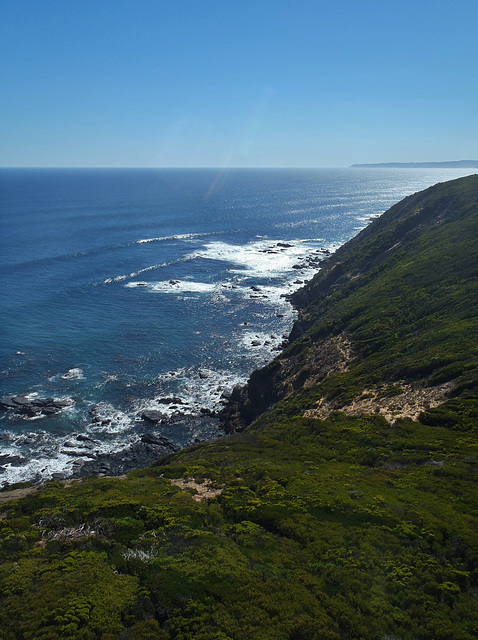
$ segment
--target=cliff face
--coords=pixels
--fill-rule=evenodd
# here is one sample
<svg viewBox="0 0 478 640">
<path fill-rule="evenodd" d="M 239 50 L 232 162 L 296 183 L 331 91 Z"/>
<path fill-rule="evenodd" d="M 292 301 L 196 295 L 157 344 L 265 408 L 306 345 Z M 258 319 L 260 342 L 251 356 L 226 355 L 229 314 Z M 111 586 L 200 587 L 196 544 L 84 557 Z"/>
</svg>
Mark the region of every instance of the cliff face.
<svg viewBox="0 0 478 640">
<path fill-rule="evenodd" d="M 269 365 L 253 373 L 245 387 L 236 389 L 222 414 L 223 427 L 228 432 L 241 431 L 272 405 L 294 394 L 310 398 L 309 407 L 304 401 L 304 411 L 325 405 L 331 410 L 347 408 L 365 393 L 375 393 L 378 387 L 387 388 L 397 384 L 430 389 L 447 382 L 446 393 L 424 393 L 423 409 L 437 404 L 430 399 L 436 396 L 443 402 L 453 389 L 473 386 L 476 380 L 476 362 L 469 363 L 469 354 L 475 350 L 476 326 L 468 320 L 477 310 L 477 293 L 474 279 L 478 273 L 478 174 L 458 180 L 439 184 L 406 198 L 391 208 L 330 257 L 311 282 L 294 294 L 292 301 L 300 313 L 290 335 L 290 345 Z M 455 304 L 464 295 L 468 304 Z"/>
</svg>

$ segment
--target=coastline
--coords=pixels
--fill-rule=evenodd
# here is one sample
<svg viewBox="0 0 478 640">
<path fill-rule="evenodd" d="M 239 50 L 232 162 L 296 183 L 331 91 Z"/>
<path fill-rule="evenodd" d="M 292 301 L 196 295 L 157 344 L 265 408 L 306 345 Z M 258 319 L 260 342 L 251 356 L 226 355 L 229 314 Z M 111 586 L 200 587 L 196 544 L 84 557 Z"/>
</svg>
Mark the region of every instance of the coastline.
<svg viewBox="0 0 478 640">
<path fill-rule="evenodd" d="M 36 487 L 52 480 L 75 481 L 89 476 L 104 477 L 118 477 L 137 469 L 142 469 L 171 454 L 203 442 L 212 442 L 228 435 L 228 431 L 222 423 L 232 399 L 247 385 L 248 381 L 256 372 L 269 365 L 278 353 L 288 346 L 296 321 L 297 306 L 293 304 L 294 296 L 307 285 L 341 245 L 336 244 L 325 249 L 312 249 L 302 257 L 301 264 L 294 264 L 288 273 L 288 285 L 281 294 L 281 299 L 290 309 L 290 324 L 278 341 L 275 335 L 265 337 L 272 345 L 269 349 L 269 360 L 252 370 L 244 381 L 225 390 L 222 379 L 204 370 L 197 371 L 196 376 L 213 385 L 207 393 L 219 399 L 215 411 L 203 407 L 196 413 L 191 413 L 180 397 L 159 397 L 145 401 L 143 409 L 136 409 L 137 433 L 134 440 L 119 450 L 103 452 L 96 448 L 101 443 L 95 439 L 93 434 L 86 434 L 79 430 L 73 431 L 62 445 L 62 452 L 70 456 L 73 460 L 68 469 L 50 473 L 48 477 L 26 477 L 10 483 L 6 481 L 2 484 L 2 491 L 8 491 L 8 487 L 15 487 L 25 482 L 33 482 Z M 21 402 L 25 417 L 28 420 L 28 410 L 36 410 L 40 412 L 36 417 L 48 417 L 49 406 L 58 404 L 55 399 L 30 398 L 28 394 L 22 396 L 10 396 L 0 399 L 6 401 L 6 407 L 16 398 Z M 102 428 L 115 429 L 116 421 L 121 419 L 121 415 L 109 412 L 113 409 L 101 403 L 89 410 L 92 424 Z M 181 446 L 174 442 L 177 432 L 193 434 L 189 442 Z M 264 296 L 263 287 L 251 286 L 250 298 Z M 75 369 L 64 374 L 63 378 L 72 379 L 83 374 L 81 370 Z M 251 345 L 263 343 L 265 339 L 258 340 L 259 334 Z M 9 464 L 8 455 L 4 455 L 1 464 Z M 63 409 L 71 407 L 65 401 Z"/>
<path fill-rule="evenodd" d="M 243 433 L 177 452 L 127 476 L 55 481 L 41 487 L 14 487 L 4 499 L 31 496 L 1 507 L 3 567 L 3 630 L 13 636 L 22 629 L 34 636 L 107 635 L 166 638 L 220 635 L 228 638 L 267 637 L 422 637 L 428 639 L 456 637 L 470 640 L 478 620 L 474 566 L 478 544 L 477 530 L 476 417 L 478 413 L 478 364 L 475 357 L 478 297 L 475 279 L 478 184 L 476 178 L 432 188 L 400 202 L 323 268 L 300 298 L 300 325 L 291 344 L 257 376 L 272 375 L 274 393 L 285 391 L 280 402 L 270 407 Z M 444 387 L 452 384 L 454 394 L 435 408 L 428 397 L 418 421 L 403 413 L 400 400 L 411 391 Z M 389 420 L 380 410 L 382 401 L 397 403 Z M 358 401 L 357 413 L 345 410 L 350 399 Z M 260 393 L 268 390 L 250 383 L 250 391 Z M 323 403 L 330 403 L 331 414 L 323 415 Z M 343 357 L 327 369 L 338 350 Z M 368 393 L 377 384 L 378 396 Z"/>
<path fill-rule="evenodd" d="M 7 374 L 2 394 L 33 395 L 39 401 L 73 398 L 76 403 L 55 415 L 16 416 L 14 410 L 2 416 L 0 471 L 10 485 L 23 480 L 118 473 L 143 466 L 182 447 L 221 437 L 218 414 L 224 407 L 223 391 L 230 393 L 273 362 L 275 355 L 285 349 L 284 339 L 299 337 L 305 325 L 296 319 L 290 303 L 307 298 L 307 279 L 317 271 L 306 259 L 322 249 L 318 266 L 321 270 L 328 264 L 325 249 L 352 237 L 383 213 L 396 190 L 406 193 L 416 179 L 388 177 L 384 195 L 382 179 L 358 180 L 356 171 L 344 183 L 345 173 L 328 172 L 315 176 L 309 172 L 276 175 L 250 173 L 230 180 L 238 194 L 218 193 L 218 199 L 207 203 L 210 222 L 217 223 L 216 211 L 224 207 L 223 197 L 235 212 L 227 238 L 222 227 L 198 228 L 194 217 L 202 210 L 202 200 L 191 211 L 192 234 L 175 234 L 180 229 L 152 229 L 153 216 L 146 217 L 148 231 L 135 229 L 120 237 L 118 246 L 101 241 L 102 225 L 93 231 L 99 245 L 101 261 L 90 241 L 85 244 L 85 254 L 69 253 L 63 257 L 75 276 L 80 261 L 89 260 L 96 271 L 85 273 L 88 298 L 84 299 L 84 281 L 54 282 L 60 292 L 65 283 L 65 298 L 53 308 L 60 314 L 54 321 L 60 339 L 73 321 L 87 330 L 74 337 L 83 348 L 78 350 L 73 342 L 58 343 L 58 356 L 48 349 L 52 334 L 28 334 L 29 328 L 50 321 L 50 306 L 38 303 L 38 317 L 10 314 L 11 322 L 24 331 L 10 334 L 3 372 Z M 94 209 L 105 213 L 105 222 L 111 222 L 111 194 L 96 193 Z M 90 323 L 93 315 L 96 325 L 119 330 L 114 341 Z M 71 186 L 66 177 L 51 176 L 51 183 L 69 190 Z M 249 211 L 247 234 L 236 237 Z M 100 316 L 83 312 L 85 299 Z M 49 259 L 38 271 L 56 272 Z M 255 212 L 258 207 L 266 215 L 260 226 Z M 142 205 L 144 196 L 135 193 L 132 203 Z M 117 265 L 116 253 L 131 266 Z M 418 181 L 427 183 L 431 176 L 418 174 Z M 130 207 L 126 208 L 123 221 L 130 222 Z M 38 350 L 27 342 L 34 337 Z M 171 196 L 171 206 L 176 203 L 176 191 Z M 104 269 L 104 277 L 98 276 L 97 267 Z M 126 327 L 117 328 L 116 317 Z"/>
</svg>

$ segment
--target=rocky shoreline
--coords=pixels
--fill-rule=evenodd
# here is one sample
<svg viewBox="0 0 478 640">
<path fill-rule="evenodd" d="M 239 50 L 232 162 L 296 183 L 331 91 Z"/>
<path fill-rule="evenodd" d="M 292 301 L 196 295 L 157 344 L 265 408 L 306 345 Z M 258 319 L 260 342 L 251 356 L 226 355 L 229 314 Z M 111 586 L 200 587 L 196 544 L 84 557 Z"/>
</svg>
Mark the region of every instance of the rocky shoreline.
<svg viewBox="0 0 478 640">
<path fill-rule="evenodd" d="M 90 423 L 87 430 L 71 432 L 58 446 L 56 454 L 68 456 L 71 460 L 68 464 L 68 468 L 51 474 L 51 479 L 76 479 L 90 475 L 103 476 L 118 476 L 138 468 L 143 468 L 151 464 L 161 457 L 178 451 L 185 446 L 189 446 L 213 438 L 221 433 L 218 428 L 219 421 L 216 412 L 203 408 L 198 416 L 180 411 L 184 401 L 176 397 L 156 398 L 157 405 L 164 406 L 164 412 L 156 409 L 144 409 L 134 416 L 132 432 L 129 443 L 123 448 L 115 451 L 101 451 L 104 441 L 95 437 L 95 430 L 110 429 L 114 431 L 116 424 L 120 417 L 108 412 L 108 408 L 101 405 L 94 405 L 89 411 Z M 57 399 L 23 395 L 0 397 L 0 410 L 11 413 L 21 418 L 42 418 L 57 415 L 75 404 L 72 398 Z M 31 448 L 45 449 L 44 432 L 40 430 L 17 437 L 17 443 L 22 448 Z M 28 459 L 21 454 L 3 453 L 0 457 L 0 471 L 6 472 L 6 464 L 21 467 L 28 464 Z M 164 434 L 165 430 L 187 435 L 187 441 L 180 444 Z M 43 476 L 32 480 L 40 483 L 44 481 Z"/>
<path fill-rule="evenodd" d="M 21 481 L 44 482 L 47 478 L 64 480 L 82 478 L 90 475 L 103 476 L 119 476 L 135 469 L 147 467 L 158 459 L 192 445 L 219 438 L 237 429 L 229 424 L 231 411 L 249 383 L 230 387 L 216 379 L 213 392 L 208 394 L 214 398 L 213 408 L 190 402 L 174 394 L 155 397 L 145 406 L 137 405 L 124 413 L 103 401 L 87 409 L 85 425 L 65 434 L 53 444 L 43 429 L 33 430 L 16 436 L 6 433 L 0 435 L 3 450 L 0 454 L 0 473 L 5 478 L 0 486 L 7 487 Z M 63 412 L 80 409 L 79 401 L 73 397 L 41 397 L 34 392 L 0 397 L 0 410 L 14 420 L 25 420 L 38 425 L 45 419 L 60 417 Z M 261 335 L 252 340 L 252 347 L 272 344 L 271 353 L 282 351 L 288 344 L 288 333 L 280 337 L 271 334 L 269 342 Z M 108 445 L 127 424 L 125 443 L 113 448 Z M 17 480 L 18 474 L 9 475 L 9 470 L 15 468 L 25 469 L 32 464 L 32 471 Z M 200 368 L 196 373 L 199 379 L 214 379 L 209 371 Z M 252 379 L 258 374 L 256 370 L 251 375 Z M 283 294 L 289 300 L 291 294 Z"/>
<path fill-rule="evenodd" d="M 89 409 L 90 422 L 84 431 L 73 431 L 59 446 L 55 453 L 67 455 L 73 461 L 68 461 L 68 468 L 49 474 L 52 479 L 76 479 L 90 475 L 105 476 L 118 476 L 138 468 L 144 468 L 160 458 L 202 441 L 212 440 L 235 431 L 241 430 L 269 405 L 274 398 L 255 398 L 253 411 L 249 411 L 251 403 L 248 393 L 252 385 L 262 378 L 262 367 L 251 372 L 249 381 L 225 392 L 222 385 L 217 385 L 219 404 L 213 410 L 206 407 L 195 407 L 196 414 L 191 412 L 191 407 L 180 397 L 173 395 L 155 398 L 151 406 L 123 414 L 133 423 L 133 433 L 129 443 L 124 448 L 114 451 L 101 451 L 102 439 L 95 439 L 95 430 L 115 431 L 117 418 L 109 407 L 98 404 Z M 33 419 L 56 416 L 76 405 L 72 397 L 39 397 L 35 394 L 26 393 L 0 397 L 0 410 L 18 418 Z M 323 248 L 306 256 L 303 261 L 292 266 L 293 271 L 317 269 L 333 254 L 329 249 Z M 258 335 L 251 340 L 251 348 L 270 344 L 271 354 L 283 351 L 289 344 L 291 334 L 285 334 L 280 337 L 271 334 L 270 340 Z M 29 462 L 25 456 L 13 454 L 0 455 L 0 472 L 5 471 L 5 465 L 24 466 Z M 191 433 L 191 437 L 179 444 L 164 435 L 165 426 Z M 292 296 L 310 282 L 306 279 L 298 279 L 293 282 L 297 287 L 293 293 L 285 293 L 280 296 L 297 307 L 292 301 Z M 27 434 L 18 440 L 21 447 L 36 446 L 40 438 L 35 438 L 35 434 Z M 263 295 L 262 287 L 251 286 L 251 297 Z M 198 370 L 199 379 L 210 377 L 206 371 Z M 44 482 L 39 471 L 35 482 Z M 73 369 L 74 375 L 81 370 Z M 248 414 L 244 420 L 244 411 Z M 237 420 L 239 411 L 241 418 Z"/>
</svg>

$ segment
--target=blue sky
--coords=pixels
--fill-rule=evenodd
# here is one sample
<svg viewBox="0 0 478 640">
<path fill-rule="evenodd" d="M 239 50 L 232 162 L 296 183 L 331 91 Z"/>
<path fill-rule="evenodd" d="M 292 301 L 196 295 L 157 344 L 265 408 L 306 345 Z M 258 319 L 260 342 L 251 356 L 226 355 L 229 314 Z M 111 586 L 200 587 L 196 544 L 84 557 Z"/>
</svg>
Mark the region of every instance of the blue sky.
<svg viewBox="0 0 478 640">
<path fill-rule="evenodd" d="M 478 0 L 221 0 L 3 0 L 0 10 L 0 166 L 210 166 L 343 166 L 364 162 L 478 159 Z"/>
</svg>

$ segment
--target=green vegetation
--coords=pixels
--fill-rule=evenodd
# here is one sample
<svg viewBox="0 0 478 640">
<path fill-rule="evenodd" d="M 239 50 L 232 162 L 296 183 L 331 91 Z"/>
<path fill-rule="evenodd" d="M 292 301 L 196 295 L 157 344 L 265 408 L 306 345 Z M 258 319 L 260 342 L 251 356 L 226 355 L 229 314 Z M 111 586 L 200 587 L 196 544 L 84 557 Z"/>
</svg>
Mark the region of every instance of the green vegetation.
<svg viewBox="0 0 478 640">
<path fill-rule="evenodd" d="M 49 482 L 25 497 L 0 506 L 0 640 L 98 639 L 115 640 L 470 640 L 478 638 L 478 471 L 477 286 L 478 176 L 438 186 L 402 201 L 341 250 L 297 299 L 303 308 L 296 333 L 301 333 L 276 362 L 254 377 L 276 402 L 242 432 L 165 457 L 149 468 L 131 473 L 126 479 L 90 478 L 76 483 Z M 427 391 L 445 382 L 450 384 L 450 399 L 434 408 L 425 407 L 418 421 L 403 417 L 391 422 L 378 414 L 346 415 L 351 401 L 371 394 L 379 402 L 397 403 L 411 387 Z M 325 354 L 332 338 L 339 338 L 345 365 L 337 369 Z M 320 401 L 330 408 L 326 419 L 313 414 Z M 176 486 L 177 479 L 194 479 L 190 485 Z M 249 400 L 258 391 L 250 383 Z"/>
<path fill-rule="evenodd" d="M 478 175 L 437 185 L 397 204 L 338 251 L 310 284 L 296 294 L 295 301 L 302 310 L 293 334 L 296 340 L 277 359 L 278 364 L 260 377 L 259 385 L 273 388 L 277 400 L 289 395 L 291 376 L 294 380 L 296 410 L 307 409 L 321 398 L 332 401 L 333 408 L 338 410 L 371 388 L 399 383 L 404 380 L 430 387 L 450 381 L 454 383 L 455 395 L 460 395 L 467 389 L 475 399 L 478 383 Z M 330 339 L 345 336 L 351 345 L 351 354 L 345 371 L 335 371 L 327 361 Z M 248 394 L 254 398 L 254 388 Z"/>
</svg>

